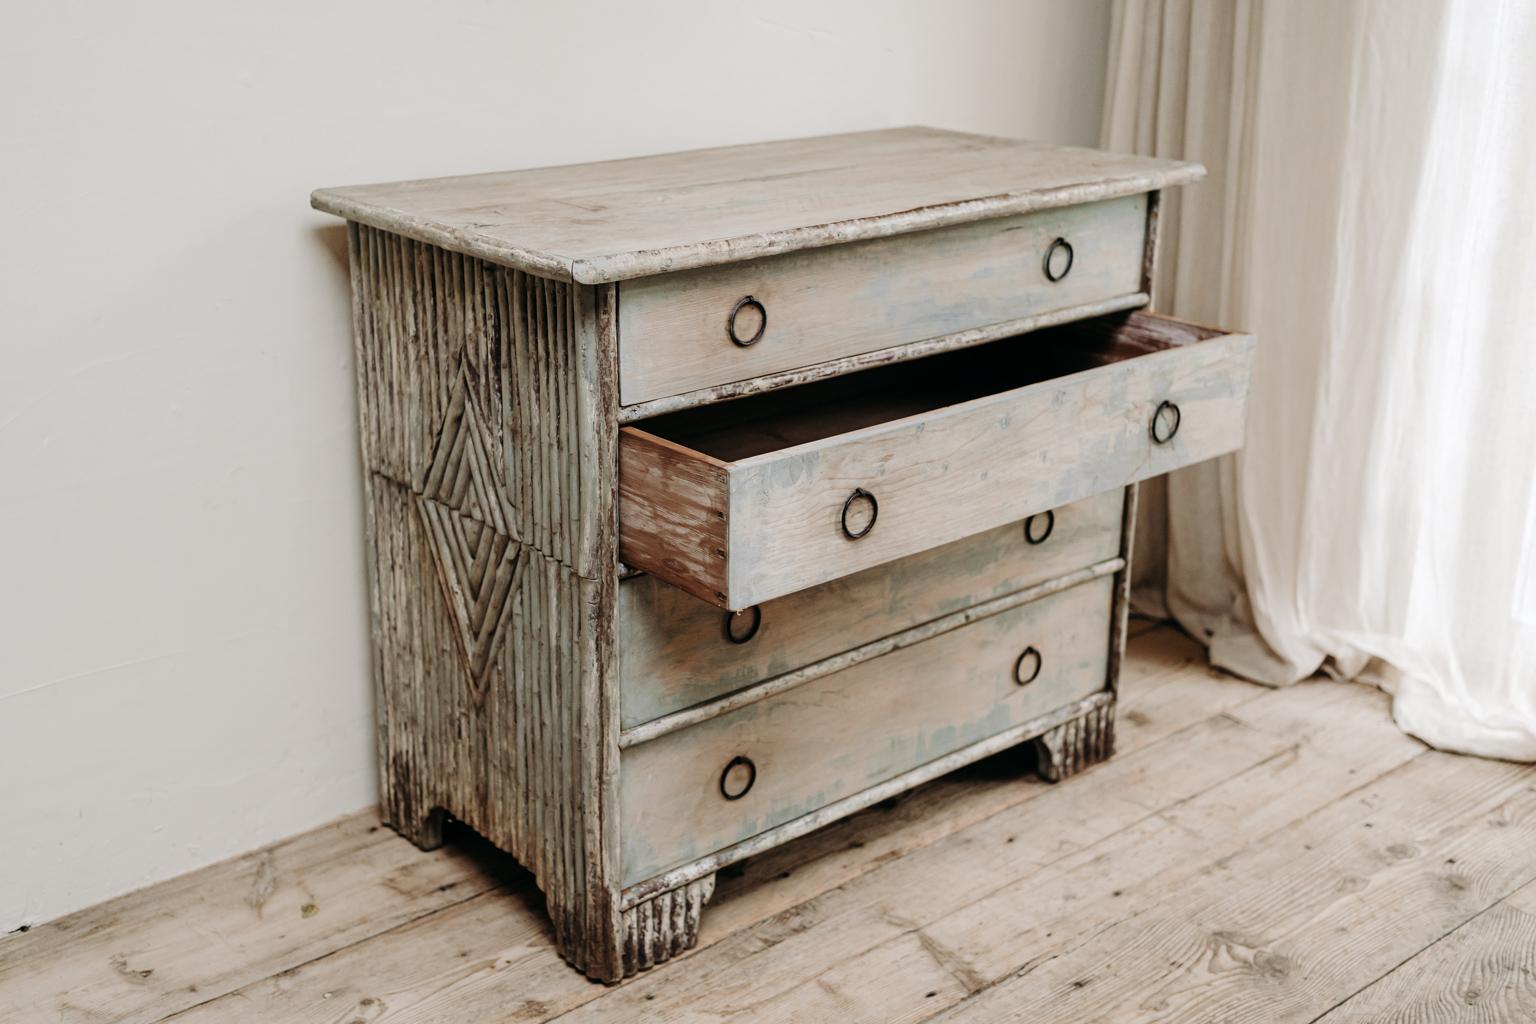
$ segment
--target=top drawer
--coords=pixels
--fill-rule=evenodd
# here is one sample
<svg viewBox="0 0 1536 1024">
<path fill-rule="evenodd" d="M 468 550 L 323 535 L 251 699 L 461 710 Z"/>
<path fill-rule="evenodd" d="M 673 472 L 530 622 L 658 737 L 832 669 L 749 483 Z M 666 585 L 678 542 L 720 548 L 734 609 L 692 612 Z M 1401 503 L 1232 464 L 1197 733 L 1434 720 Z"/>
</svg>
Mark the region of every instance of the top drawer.
<svg viewBox="0 0 1536 1024">
<path fill-rule="evenodd" d="M 621 403 L 631 405 L 926 339 L 1126 297 L 1128 306 L 1140 300 L 1148 196 L 1140 195 L 803 252 L 726 266 L 634 279 L 620 285 L 618 320 Z"/>
</svg>

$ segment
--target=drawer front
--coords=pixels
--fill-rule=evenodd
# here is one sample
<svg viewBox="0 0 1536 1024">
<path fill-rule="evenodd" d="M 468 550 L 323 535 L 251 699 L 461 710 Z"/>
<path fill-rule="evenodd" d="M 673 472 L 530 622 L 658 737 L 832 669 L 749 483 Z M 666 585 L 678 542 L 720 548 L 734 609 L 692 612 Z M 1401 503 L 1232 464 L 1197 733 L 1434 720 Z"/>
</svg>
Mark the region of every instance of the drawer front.
<svg viewBox="0 0 1536 1024">
<path fill-rule="evenodd" d="M 631 885 L 744 840 L 1096 692 L 1106 686 L 1113 581 L 1098 579 L 858 665 L 703 723 L 624 750 L 620 770 L 624 885 Z M 1015 680 L 1022 654 L 1031 646 L 1039 652 L 1038 673 L 1024 686 Z M 1022 658 L 1026 677 L 1035 666 L 1033 658 Z"/>
<path fill-rule="evenodd" d="M 762 681 L 939 617 L 1119 555 L 1124 491 L 1115 490 L 1042 514 L 1027 523 L 1016 522 L 764 604 L 735 617 L 653 577 L 644 575 L 623 581 L 619 595 L 620 664 L 623 728 L 628 728 Z"/>
<path fill-rule="evenodd" d="M 1141 289 L 1147 196 L 1136 196 L 769 258 L 717 268 L 653 276 L 622 283 L 619 296 L 620 401 L 629 405 L 890 347 L 1138 293 Z M 1051 281 L 1046 272 L 1046 255 L 1059 237 L 1071 247 L 1070 268 L 1064 247 L 1051 252 Z"/>
</svg>

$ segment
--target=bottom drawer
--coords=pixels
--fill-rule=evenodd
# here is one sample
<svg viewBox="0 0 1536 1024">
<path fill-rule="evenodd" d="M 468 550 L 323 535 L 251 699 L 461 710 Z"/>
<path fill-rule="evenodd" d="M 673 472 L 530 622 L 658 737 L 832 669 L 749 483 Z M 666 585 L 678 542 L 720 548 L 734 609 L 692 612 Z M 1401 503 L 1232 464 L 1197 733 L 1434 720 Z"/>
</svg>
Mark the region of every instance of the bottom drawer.
<svg viewBox="0 0 1536 1024">
<path fill-rule="evenodd" d="M 1103 577 L 854 666 L 721 716 L 624 750 L 620 782 L 625 886 L 631 885 L 744 840 L 1096 692 L 1107 680 L 1113 580 Z"/>
</svg>

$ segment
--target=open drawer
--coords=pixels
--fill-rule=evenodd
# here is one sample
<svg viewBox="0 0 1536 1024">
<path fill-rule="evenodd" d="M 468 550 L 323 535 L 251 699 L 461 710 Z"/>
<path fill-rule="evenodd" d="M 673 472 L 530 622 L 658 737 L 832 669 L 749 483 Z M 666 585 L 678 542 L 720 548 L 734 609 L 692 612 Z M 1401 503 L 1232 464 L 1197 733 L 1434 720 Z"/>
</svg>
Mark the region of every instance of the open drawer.
<svg viewBox="0 0 1536 1024">
<path fill-rule="evenodd" d="M 1254 339 L 1160 316 L 1134 312 L 1103 317 L 959 351 L 647 420 L 620 431 L 620 546 L 624 562 L 728 610 L 744 608 L 1236 449 L 1242 443 Z"/>
</svg>

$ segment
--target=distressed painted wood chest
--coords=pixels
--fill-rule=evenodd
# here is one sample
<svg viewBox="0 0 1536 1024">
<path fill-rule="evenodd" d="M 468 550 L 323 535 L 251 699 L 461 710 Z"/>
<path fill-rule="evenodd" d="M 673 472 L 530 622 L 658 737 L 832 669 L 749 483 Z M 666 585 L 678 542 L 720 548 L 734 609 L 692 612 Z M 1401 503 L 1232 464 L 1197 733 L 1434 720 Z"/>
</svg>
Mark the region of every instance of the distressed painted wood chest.
<svg viewBox="0 0 1536 1024">
<path fill-rule="evenodd" d="M 319 190 L 312 205 L 348 220 L 369 548 L 383 817 L 424 848 L 439 843 L 444 814 L 463 820 L 536 874 L 566 959 L 592 977 L 613 981 L 692 946 L 716 870 L 988 754 L 1023 744 L 1044 776 L 1057 780 L 1110 754 L 1137 481 L 1235 449 L 1242 439 L 1253 338 L 1147 314 L 1161 190 L 1198 179 L 1199 166 L 912 127 L 530 171 Z"/>
</svg>

